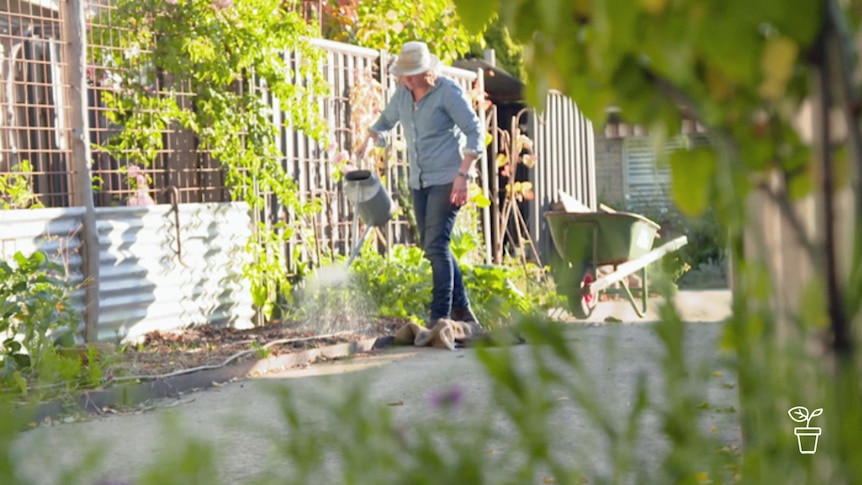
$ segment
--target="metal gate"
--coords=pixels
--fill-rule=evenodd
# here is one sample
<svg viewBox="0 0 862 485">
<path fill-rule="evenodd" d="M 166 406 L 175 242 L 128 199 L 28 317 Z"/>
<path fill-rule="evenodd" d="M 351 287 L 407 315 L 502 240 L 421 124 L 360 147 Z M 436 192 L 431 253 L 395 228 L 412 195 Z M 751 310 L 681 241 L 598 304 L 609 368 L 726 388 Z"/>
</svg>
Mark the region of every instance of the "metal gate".
<svg viewBox="0 0 862 485">
<path fill-rule="evenodd" d="M 704 135 L 696 134 L 694 135 L 681 135 L 668 139 L 661 146 L 657 147 L 654 140 L 648 137 L 632 137 L 624 139 L 623 154 L 626 200 L 627 210 L 639 213 L 654 213 L 658 211 L 674 211 L 675 207 L 671 192 L 671 172 L 667 157 L 671 152 L 682 149 L 688 149 L 709 143 Z"/>
</svg>

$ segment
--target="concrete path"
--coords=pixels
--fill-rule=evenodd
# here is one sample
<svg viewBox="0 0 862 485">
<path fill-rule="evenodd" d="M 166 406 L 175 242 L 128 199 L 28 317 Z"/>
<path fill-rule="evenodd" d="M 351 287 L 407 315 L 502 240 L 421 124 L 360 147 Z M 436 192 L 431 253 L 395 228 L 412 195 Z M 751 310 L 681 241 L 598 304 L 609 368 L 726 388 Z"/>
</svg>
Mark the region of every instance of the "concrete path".
<svg viewBox="0 0 862 485">
<path fill-rule="evenodd" d="M 390 348 L 377 355 L 314 365 L 256 379 L 231 383 L 219 388 L 160 402 L 153 410 L 137 414 L 96 417 L 89 421 L 42 427 L 23 433 L 14 448 L 23 473 L 21 483 L 47 484 L 96 483 L 103 478 L 132 484 L 180 439 L 177 432 L 164 429 L 165 420 L 172 418 L 180 427 L 183 439 L 197 439 L 214 447 L 220 483 L 245 484 L 281 466 L 273 457 L 278 448 L 269 434 L 290 440 L 273 390 L 290 389 L 298 399 L 303 425 L 310 429 L 331 430 L 339 425 L 316 399 L 338 399 L 361 382 L 371 401 L 390 407 L 398 424 L 420 423 L 440 418 L 441 411 L 428 404 L 431 396 L 456 384 L 463 392 L 464 409 L 454 418 L 466 422 L 490 418 L 502 438 L 511 425 L 497 410 L 490 383 L 473 349 L 452 352 L 434 349 Z M 634 320 L 623 302 L 602 303 L 590 323 L 567 323 L 565 337 L 585 365 L 585 374 L 596 383 L 595 393 L 608 414 L 622 420 L 632 408 L 637 380 L 645 378 L 651 400 L 659 403 L 663 377 L 657 361 L 662 349 L 650 323 L 601 324 L 609 315 L 628 323 Z M 701 375 L 701 393 L 705 408 L 699 425 L 723 442 L 738 443 L 735 383 L 728 372 L 722 372 L 716 344 L 722 330 L 721 321 L 729 316 L 730 295 L 727 291 L 682 292 L 678 297 L 681 314 L 687 322 L 686 347 L 689 353 L 692 376 Z M 585 476 L 598 476 L 611 470 L 601 431 L 578 405 L 560 394 L 561 405 L 554 415 L 553 450 L 584 466 Z M 659 432 L 660 419 L 656 412 L 643 415 L 637 466 L 655 469 L 655 458 L 666 445 Z M 63 470 L 77 466 L 92 449 L 98 449 L 99 464 L 79 482 L 63 475 Z M 525 345 L 510 348 L 519 369 L 528 372 L 534 347 Z M 496 449 L 503 467 L 508 459 L 505 442 L 485 444 L 490 454 Z M 574 374 L 575 370 L 561 367 L 560 373 Z"/>
</svg>

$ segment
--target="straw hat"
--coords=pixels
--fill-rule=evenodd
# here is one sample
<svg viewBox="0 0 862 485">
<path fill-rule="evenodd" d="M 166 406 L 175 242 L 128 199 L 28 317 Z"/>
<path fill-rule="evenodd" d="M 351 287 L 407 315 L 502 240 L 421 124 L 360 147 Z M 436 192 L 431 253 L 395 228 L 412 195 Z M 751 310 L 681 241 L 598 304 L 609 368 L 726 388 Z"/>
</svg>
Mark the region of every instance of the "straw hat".
<svg viewBox="0 0 862 485">
<path fill-rule="evenodd" d="M 429 52 L 428 47 L 424 42 L 414 41 L 404 43 L 400 54 L 389 71 L 394 75 L 399 76 L 408 76 L 426 72 L 436 67 L 439 62 L 439 58 Z"/>
</svg>

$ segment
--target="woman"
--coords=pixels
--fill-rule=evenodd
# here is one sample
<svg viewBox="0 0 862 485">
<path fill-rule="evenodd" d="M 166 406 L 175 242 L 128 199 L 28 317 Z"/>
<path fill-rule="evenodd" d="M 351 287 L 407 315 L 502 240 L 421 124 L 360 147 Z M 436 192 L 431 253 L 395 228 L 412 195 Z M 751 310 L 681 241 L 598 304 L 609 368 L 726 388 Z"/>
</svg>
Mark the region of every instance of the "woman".
<svg viewBox="0 0 862 485">
<path fill-rule="evenodd" d="M 370 145 L 400 122 L 405 135 L 409 165 L 409 179 L 423 251 L 432 266 L 433 288 L 428 328 L 433 328 L 440 319 L 449 318 L 459 321 L 476 322 L 467 297 L 460 269 L 450 249 L 451 234 L 459 208 L 467 202 L 469 184 L 474 163 L 483 147 L 480 121 L 461 87 L 451 79 L 437 76 L 438 58 L 430 53 L 426 43 L 414 41 L 405 43 L 390 72 L 399 78 L 399 86 L 356 153 L 359 158 L 364 157 Z"/>
</svg>

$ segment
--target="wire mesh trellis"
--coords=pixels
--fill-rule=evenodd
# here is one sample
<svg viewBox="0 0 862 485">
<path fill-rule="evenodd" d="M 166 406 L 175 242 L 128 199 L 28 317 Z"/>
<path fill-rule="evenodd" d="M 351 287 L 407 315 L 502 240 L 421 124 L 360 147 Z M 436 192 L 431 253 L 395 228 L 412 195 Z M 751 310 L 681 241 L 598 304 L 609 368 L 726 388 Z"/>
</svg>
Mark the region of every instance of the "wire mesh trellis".
<svg viewBox="0 0 862 485">
<path fill-rule="evenodd" d="M 145 165 L 134 162 L 131 157 L 111 155 L 104 150 L 93 150 L 96 206 L 125 205 L 134 196 L 135 184 L 128 174 L 128 169 L 134 165 L 136 171 L 146 177 L 150 196 L 156 203 L 225 202 L 231 199 L 225 184 L 225 176 L 218 163 L 207 151 L 199 149 L 197 141 L 192 133 L 176 124 L 161 130 L 161 146 L 151 164 Z M 119 27 L 115 24 L 116 8 L 111 0 L 92 0 L 87 3 L 89 15 L 87 44 L 89 64 L 88 68 L 90 140 L 95 148 L 108 146 L 122 127 L 112 121 L 102 96 L 117 89 L 117 69 L 109 65 L 110 59 L 128 55 L 127 49 L 118 43 Z M 193 95 L 188 86 L 173 79 L 169 72 L 156 71 L 151 73 L 151 90 L 163 97 L 173 97 L 181 107 L 189 107 L 193 100 Z M 135 46 L 143 51 L 138 54 L 150 54 L 146 46 Z M 154 110 L 158 108 L 141 107 L 142 110 Z"/>
<path fill-rule="evenodd" d="M 20 0 L 4 0 L 0 5 L 0 72 L 3 81 L 0 91 L 0 174 L 20 174 L 26 171 L 32 192 L 38 196 L 33 202 L 48 206 L 62 206 L 68 204 L 71 189 L 69 169 L 69 120 L 68 106 L 65 99 L 68 85 L 64 79 L 65 66 L 61 57 L 60 25 L 59 10 L 48 2 L 33 3 Z"/>
</svg>

